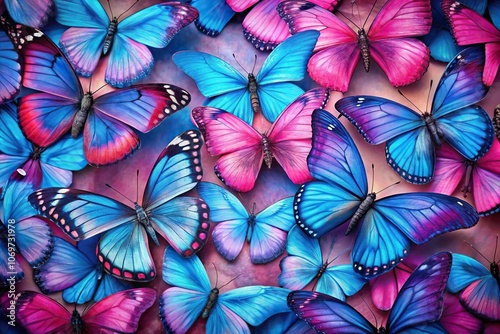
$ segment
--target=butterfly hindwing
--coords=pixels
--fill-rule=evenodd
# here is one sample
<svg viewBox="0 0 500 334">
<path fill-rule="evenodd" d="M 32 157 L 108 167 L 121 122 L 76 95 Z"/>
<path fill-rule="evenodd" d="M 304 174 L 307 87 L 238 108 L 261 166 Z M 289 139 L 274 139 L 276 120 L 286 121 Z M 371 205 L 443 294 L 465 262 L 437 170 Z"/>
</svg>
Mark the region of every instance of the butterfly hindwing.
<svg viewBox="0 0 500 334">
<path fill-rule="evenodd" d="M 193 22 L 199 31 L 209 36 L 214 37 L 220 34 L 220 33 L 229 21 L 235 14 L 235 13 L 227 3 L 225 0 L 217 0 L 209 3 L 203 0 L 189 0 L 188 2 L 199 11 L 199 17 Z"/>
</svg>

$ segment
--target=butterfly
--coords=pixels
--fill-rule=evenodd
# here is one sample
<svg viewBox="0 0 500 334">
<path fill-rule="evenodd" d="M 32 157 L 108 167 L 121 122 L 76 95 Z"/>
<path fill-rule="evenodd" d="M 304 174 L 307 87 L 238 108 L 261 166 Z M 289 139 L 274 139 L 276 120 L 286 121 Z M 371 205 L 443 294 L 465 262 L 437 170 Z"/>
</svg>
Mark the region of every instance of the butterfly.
<svg viewBox="0 0 500 334">
<path fill-rule="evenodd" d="M 134 203 L 134 209 L 111 198 L 81 190 L 65 188 L 49 188 L 38 190 L 28 197 L 29 202 L 38 210 L 39 214 L 52 220 L 73 240 L 83 240 L 103 232 L 96 251 L 99 261 L 107 272 L 118 278 L 135 281 L 152 281 L 157 274 L 149 249 L 148 234 L 158 246 L 157 231 L 178 252 L 188 257 L 199 250 L 206 243 L 209 225 L 208 208 L 204 201 L 198 198 L 179 196 L 195 187 L 202 177 L 202 171 L 200 157 L 201 141 L 199 131 L 188 130 L 173 139 L 160 155 L 149 177 L 144 194 L 142 204 Z"/>
<path fill-rule="evenodd" d="M 288 232 L 295 222 L 292 209 L 293 197 L 287 197 L 273 204 L 259 213 L 254 213 L 254 208 L 250 214 L 240 201 L 228 191 L 214 183 L 202 182 L 197 187 L 199 195 L 209 205 L 211 221 L 218 223 L 212 233 L 212 239 L 216 249 L 226 260 L 233 261 L 240 253 L 246 240 L 250 245 L 250 257 L 253 264 L 262 264 L 270 262 L 282 254 L 284 250 Z"/>
<path fill-rule="evenodd" d="M 204 103 L 204 105 L 229 111 L 250 125 L 253 121 L 254 112 L 261 112 L 268 121 L 273 122 L 287 105 L 303 93 L 302 89 L 289 81 L 303 80 L 306 69 L 306 64 L 317 40 L 319 33 L 314 30 L 293 36 L 286 40 L 270 54 L 257 74 L 249 73 L 248 79 L 223 60 L 213 55 L 195 51 L 183 51 L 175 53 L 172 57 L 175 64 L 195 81 L 201 93 L 208 98 Z"/>
<path fill-rule="evenodd" d="M 51 229 L 45 221 L 39 217 L 35 217 L 36 212 L 29 204 L 26 200 L 27 196 L 34 190 L 31 182 L 25 182 L 24 177 L 15 171 L 14 174 L 4 186 L 1 193 L 0 210 L 0 258 L 2 265 L 0 268 L 0 287 L 8 286 L 12 280 L 19 281 L 24 277 L 24 273 L 20 265 L 16 259 L 16 254 L 22 255 L 27 262 L 33 267 L 37 267 L 43 264 L 49 258 L 53 248 L 53 238 Z"/>
<path fill-rule="evenodd" d="M 496 136 L 499 142 L 500 142 L 500 104 L 498 105 L 497 105 L 494 111 L 493 123 Z"/>
<path fill-rule="evenodd" d="M 0 9 L 4 4 L 11 18 L 16 22 L 35 28 L 40 28 L 44 26 L 52 13 L 54 4 L 53 4 L 52 0 L 0 0 Z"/>
<path fill-rule="evenodd" d="M 3 15 L 0 15 L 0 24 L 2 25 L 2 29 L 0 29 L 0 69 L 1 67 L 0 76 L 0 103 L 4 103 L 16 97 L 20 90 L 21 84 L 21 71 L 20 58 L 12 42 L 9 37 L 9 33 L 12 29 L 13 22 Z"/>
<path fill-rule="evenodd" d="M 422 40 L 429 48 L 431 57 L 436 60 L 448 63 L 450 61 L 461 51 L 465 48 L 463 47 L 457 46 L 451 32 L 451 28 L 441 7 L 442 0 L 431 0 L 432 14 L 432 25 L 429 33 L 422 38 Z M 461 0 L 462 3 L 472 7 L 476 11 L 480 13 L 485 13 L 487 2 L 486 0 Z"/>
<path fill-rule="evenodd" d="M 19 124 L 28 140 L 41 147 L 49 146 L 71 129 L 71 133 L 74 138 L 83 131 L 83 144 L 86 161 L 93 166 L 102 166 L 116 163 L 133 153 L 140 145 L 139 136 L 130 128 L 132 127 L 142 132 L 148 132 L 157 126 L 170 115 L 186 106 L 190 101 L 190 94 L 183 89 L 169 84 L 142 84 L 110 92 L 95 98 L 91 92 L 84 93 L 80 81 L 68 62 L 51 40 L 42 33 L 26 27 L 22 27 L 26 34 L 18 43 L 22 51 L 24 62 L 23 86 L 39 91 L 21 98 L 19 109 Z"/>
<path fill-rule="evenodd" d="M 360 290 L 367 281 L 362 277 L 354 272 L 350 264 L 332 266 L 332 264 L 337 258 L 330 259 L 331 252 L 335 243 L 331 234 L 323 236 L 320 240 L 311 238 L 307 235 L 297 226 L 291 229 L 288 235 L 286 247 L 288 255 L 283 258 L 280 263 L 280 268 L 281 272 L 278 278 L 278 284 L 283 287 L 293 290 L 297 290 L 302 289 L 315 279 L 316 281 L 314 290 L 332 296 L 341 300 L 345 300 L 345 297 L 353 295 Z"/>
<path fill-rule="evenodd" d="M 376 192 L 368 193 L 367 180 L 363 162 L 358 150 L 348 132 L 336 117 L 323 110 L 314 110 L 312 117 L 312 125 L 313 131 L 312 148 L 307 160 L 309 169 L 314 180 L 303 184 L 295 195 L 294 208 L 297 223 L 310 237 L 317 238 L 348 221 L 346 235 L 352 232 L 356 225 L 360 225 L 351 254 L 351 259 L 355 272 L 367 278 L 372 278 L 393 268 L 407 256 L 413 243 L 422 244 L 443 233 L 459 229 L 472 227 L 478 222 L 479 216 L 471 205 L 454 197 L 435 193 L 417 192 L 392 195 L 376 201 Z"/>
<path fill-rule="evenodd" d="M 163 278 L 166 283 L 172 286 L 163 292 L 159 299 L 160 311 L 160 317 L 166 332 L 179 334 L 186 333 L 198 317 L 207 318 L 206 327 L 206 334 L 233 333 L 251 334 L 247 324 L 257 326 L 269 317 L 275 314 L 287 311 L 286 297 L 291 290 L 269 286 L 247 286 L 238 288 L 220 294 L 219 287 L 211 288 L 209 278 L 201 261 L 196 255 L 186 259 L 181 257 L 171 248 L 166 248 L 163 264 Z"/>
<path fill-rule="evenodd" d="M 0 105 L 0 185 L 3 185 L 8 179 L 10 175 L 18 169 L 22 169 L 25 173 L 31 175 L 28 179 L 32 181 L 35 189 L 42 187 L 61 186 L 69 186 L 72 182 L 72 171 L 82 170 L 87 164 L 83 150 L 83 139 L 81 135 L 75 140 L 70 137 L 70 135 L 66 135 L 54 143 L 46 147 L 40 147 L 31 143 L 24 135 L 18 125 L 17 106 L 11 102 Z"/>
<path fill-rule="evenodd" d="M 458 297 L 449 293 L 444 293 L 444 299 L 443 312 L 439 322 L 446 331 L 448 333 L 460 334 L 485 333 L 483 330 L 483 322 L 479 319 L 467 311 L 461 304 Z"/>
<path fill-rule="evenodd" d="M 442 8 L 449 21 L 453 35 L 458 45 L 463 46 L 478 44 L 485 44 L 485 62 L 483 76 L 483 82 L 488 86 L 492 85 L 497 74 L 500 63 L 500 30 L 478 13 L 458 1 L 443 0 L 442 4 Z"/>
<path fill-rule="evenodd" d="M 360 58 L 362 58 L 365 70 L 369 71 L 371 58 L 379 65 L 388 77 L 391 84 L 397 87 L 410 84 L 421 78 L 426 71 L 429 64 L 429 51 L 425 44 L 413 37 L 427 34 L 431 26 L 431 9 L 429 0 L 388 0 L 375 18 L 369 30 L 365 33 L 364 26 L 358 28 L 358 32 L 353 31 L 350 27 L 326 9 L 305 1 L 282 1 L 277 8 L 279 14 L 287 23 L 292 34 L 311 29 L 319 30 L 321 34 L 308 64 L 308 72 L 312 79 L 320 85 L 341 92 L 347 91 L 353 73 Z"/>
<path fill-rule="evenodd" d="M 325 105 L 329 97 L 329 91 L 323 88 L 315 88 L 303 94 L 288 106 L 264 135 L 260 133 L 237 117 L 223 110 L 210 107 L 197 107 L 192 110 L 192 116 L 202 133 L 206 143 L 208 152 L 213 156 L 221 155 L 214 168 L 216 174 L 226 185 L 239 192 L 246 192 L 253 189 L 264 159 L 267 166 L 271 168 L 273 157 L 281 165 L 292 182 L 299 184 L 311 178 L 305 161 L 311 145 L 310 115 L 314 109 Z"/>
<path fill-rule="evenodd" d="M 167 46 L 171 40 L 180 29 L 194 21 L 198 16 L 198 12 L 194 7 L 178 2 L 167 2 L 153 5 L 131 15 L 120 21 L 120 17 L 115 17 L 110 21 L 106 12 L 98 0 L 54 0 L 57 10 L 55 18 L 60 24 L 71 27 L 62 34 L 59 43 L 62 51 L 66 56 L 78 74 L 87 77 L 91 76 L 95 69 L 101 56 L 109 54 L 105 75 L 105 81 L 114 87 L 123 88 L 148 75 L 154 66 L 153 56 L 148 47 L 163 48 Z"/>
<path fill-rule="evenodd" d="M 336 298 L 316 292 L 304 291 L 292 291 L 288 297 L 288 304 L 298 317 L 305 321 L 319 333 L 393 333 L 447 333 L 437 322 L 443 310 L 443 296 L 452 264 L 452 255 L 447 252 L 441 252 L 430 257 L 415 270 L 402 288 L 388 317 L 387 324 L 379 329 L 375 327 L 362 315 L 347 303 Z"/>
<path fill-rule="evenodd" d="M 416 112 L 400 104 L 384 98 L 371 96 L 352 96 L 341 99 L 335 105 L 336 109 L 353 123 L 369 144 L 377 144 L 386 142 L 386 159 L 389 164 L 405 181 L 416 184 L 428 183 L 434 174 L 435 162 L 435 147 L 446 141 L 466 159 L 475 161 L 486 153 L 492 144 L 494 133 L 492 124 L 488 114 L 479 106 L 474 104 L 483 99 L 489 89 L 481 81 L 485 53 L 480 48 L 469 48 L 458 54 L 447 66 L 437 86 L 430 112 Z"/>
<path fill-rule="evenodd" d="M 470 312 L 484 320 L 493 321 L 500 321 L 500 275 L 499 266 L 500 260 L 496 260 L 490 261 L 490 266 L 489 270 L 476 260 L 465 255 L 453 253 L 453 264 L 448 283 L 447 288 L 452 293 L 460 293 L 459 298 L 463 306 Z"/>
<path fill-rule="evenodd" d="M 444 144 L 437 150 L 436 168 L 430 190 L 436 192 L 451 195 L 455 190 L 464 176 L 465 178 L 461 190 L 466 198 L 469 191 L 473 193 L 475 206 L 480 216 L 486 216 L 494 213 L 500 211 L 500 142 L 494 140 L 491 148 L 486 154 L 476 161 L 471 161 L 466 159 L 448 145 Z"/>
<path fill-rule="evenodd" d="M 216 0 L 212 1 L 200 0 L 189 0 L 188 3 L 192 6 L 197 9 L 199 13 L 199 17 L 194 20 L 194 23 L 198 30 L 207 35 L 215 38 L 223 29 L 235 14 L 235 13 L 225 0 Z"/>
<path fill-rule="evenodd" d="M 156 296 L 155 290 L 150 288 L 136 288 L 118 292 L 107 297 L 94 304 L 81 315 L 76 309 L 71 313 L 62 305 L 45 295 L 31 291 L 24 291 L 18 296 L 16 304 L 17 320 L 25 329 L 31 333 L 136 333 L 141 315 L 154 303 Z"/>
<path fill-rule="evenodd" d="M 103 266 L 98 262 L 95 250 L 100 236 L 98 236 L 78 242 L 78 249 L 63 239 L 58 237 L 54 237 L 54 248 L 48 261 L 34 270 L 34 280 L 37 285 L 44 294 L 51 294 L 59 291 L 63 291 L 62 298 L 68 303 L 73 303 L 82 304 L 92 300 L 98 301 L 114 293 L 131 288 L 129 283 L 115 278 L 105 272 Z"/>
</svg>

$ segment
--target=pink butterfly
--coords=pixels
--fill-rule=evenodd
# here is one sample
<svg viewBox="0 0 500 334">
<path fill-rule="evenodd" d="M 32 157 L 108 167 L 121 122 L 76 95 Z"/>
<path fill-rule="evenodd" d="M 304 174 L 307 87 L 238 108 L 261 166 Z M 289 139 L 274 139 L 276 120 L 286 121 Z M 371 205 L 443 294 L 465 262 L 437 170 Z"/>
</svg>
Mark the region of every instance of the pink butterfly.
<svg viewBox="0 0 500 334">
<path fill-rule="evenodd" d="M 290 36 L 290 33 L 286 22 L 281 19 L 276 9 L 277 5 L 284 0 L 263 0 L 256 5 L 245 17 L 242 24 L 244 36 L 258 49 L 262 51 L 267 50 L 271 50 Z M 330 11 L 332 11 L 339 2 L 336 0 L 310 0 L 310 2 L 320 6 Z"/>
<path fill-rule="evenodd" d="M 475 202 L 475 206 L 478 212 L 482 217 L 500 211 L 500 142 L 494 139 L 492 146 L 488 152 L 482 157 L 476 161 L 470 161 L 462 156 L 448 144 L 443 143 L 436 153 L 437 157 L 436 165 L 433 180 L 431 184 L 431 191 L 450 195 L 454 192 L 465 174 L 465 179 L 461 190 L 466 198 L 468 192 L 473 192 Z"/>
<path fill-rule="evenodd" d="M 246 192 L 253 189 L 263 161 L 270 168 L 275 157 L 293 183 L 298 184 L 311 180 L 306 160 L 311 148 L 311 114 L 314 109 L 324 107 L 329 97 L 328 89 L 317 88 L 309 91 L 300 96 L 294 101 L 280 114 L 267 133 L 262 134 L 236 116 L 217 108 L 207 107 L 197 107 L 192 110 L 192 116 L 200 129 L 205 140 L 208 152 L 213 156 L 220 155 L 214 168 L 216 175 L 228 186 L 237 191 Z"/>
<path fill-rule="evenodd" d="M 154 302 L 156 298 L 156 290 L 149 288 L 137 288 L 122 291 L 111 295 L 94 304 L 81 316 L 76 309 L 71 313 L 63 306 L 45 295 L 31 291 L 25 291 L 18 297 L 16 302 L 17 320 L 29 333 L 90 333 L 136 333 L 140 317 Z"/>
<path fill-rule="evenodd" d="M 500 64 L 500 31 L 491 23 L 479 14 L 461 3 L 455 1 L 445 0 L 442 3 L 442 8 L 450 23 L 453 35 L 458 45 L 463 46 L 477 44 L 485 44 L 485 64 L 483 74 L 483 81 L 485 85 L 491 86 L 495 80 Z"/>
<path fill-rule="evenodd" d="M 365 33 L 364 26 L 358 28 L 358 33 L 354 31 L 345 23 L 326 9 L 306 1 L 292 1 L 288 0 L 279 4 L 277 8 L 280 16 L 287 22 L 292 34 L 309 29 L 319 30 L 321 34 L 308 64 L 308 72 L 313 80 L 324 87 L 343 92 L 347 91 L 353 73 L 360 58 L 362 58 L 365 70 L 369 72 L 371 59 L 375 61 L 387 75 L 391 84 L 396 87 L 407 85 L 419 80 L 426 71 L 429 64 L 430 52 L 424 43 L 412 37 L 424 35 L 430 31 L 431 25 L 431 8 L 429 0 L 389 0 L 381 9 L 375 18 L 369 30 Z"/>
<path fill-rule="evenodd" d="M 226 3 L 230 6 L 233 11 L 237 12 L 241 12 L 249 8 L 259 1 L 260 0 L 226 0 Z"/>
<path fill-rule="evenodd" d="M 448 333 L 459 334 L 480 333 L 484 322 L 470 313 L 463 307 L 459 300 L 458 296 L 448 293 L 444 293 L 444 303 L 443 312 L 439 322 L 446 331 Z"/>
</svg>

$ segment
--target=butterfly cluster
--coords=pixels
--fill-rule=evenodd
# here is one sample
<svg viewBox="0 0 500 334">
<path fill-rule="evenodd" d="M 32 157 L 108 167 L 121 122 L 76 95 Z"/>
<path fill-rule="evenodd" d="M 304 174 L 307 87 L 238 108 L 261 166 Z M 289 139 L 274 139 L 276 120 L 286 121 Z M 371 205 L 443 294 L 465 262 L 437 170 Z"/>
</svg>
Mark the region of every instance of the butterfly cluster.
<svg viewBox="0 0 500 334">
<path fill-rule="evenodd" d="M 500 330 L 500 277 L 497 250 L 484 250 L 486 245 L 498 245 L 498 213 L 500 209 L 500 112 L 491 108 L 500 58 L 499 1 L 405 0 L 370 1 L 288 0 L 144 1 L 53 0 L 0 1 L 0 175 L 0 333 L 25 333 L 340 333 L 494 333 Z M 429 97 L 425 107 L 411 101 L 414 93 Z M 462 250 L 452 240 L 465 236 L 472 242 Z M 436 86 L 428 78 L 439 72 Z"/>
</svg>

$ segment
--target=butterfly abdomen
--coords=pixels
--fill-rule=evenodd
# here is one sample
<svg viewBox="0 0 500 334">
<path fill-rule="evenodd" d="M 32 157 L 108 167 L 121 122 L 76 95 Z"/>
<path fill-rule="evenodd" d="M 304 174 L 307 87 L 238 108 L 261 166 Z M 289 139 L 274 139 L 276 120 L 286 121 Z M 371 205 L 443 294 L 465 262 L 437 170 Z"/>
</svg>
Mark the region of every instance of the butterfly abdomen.
<svg viewBox="0 0 500 334">
<path fill-rule="evenodd" d="M 269 140 L 267 136 L 266 135 L 262 135 L 262 148 L 264 155 L 264 160 L 268 168 L 271 168 L 273 157 L 273 155 L 271 149 Z"/>
<path fill-rule="evenodd" d="M 371 193 L 367 195 L 367 196 L 362 202 L 354 214 L 345 233 L 345 235 L 347 235 L 355 228 L 357 224 L 370 208 L 376 198 L 376 194 L 375 193 Z"/>
<path fill-rule="evenodd" d="M 206 304 L 202 312 L 202 318 L 208 318 L 210 314 L 211 310 L 213 306 L 216 302 L 219 294 L 219 289 L 217 288 L 213 288 L 210 293 Z"/>
<path fill-rule="evenodd" d="M 259 99 L 257 92 L 257 82 L 255 77 L 253 73 L 249 73 L 248 76 L 248 81 L 249 81 L 248 85 L 248 89 L 250 93 L 250 99 L 253 111 L 256 113 L 261 112 L 260 100 Z"/>
<path fill-rule="evenodd" d="M 315 277 L 315 279 L 318 279 L 318 281 L 326 270 L 327 268 L 329 263 L 327 262 L 325 262 L 320 268 L 317 273 Z"/>
<path fill-rule="evenodd" d="M 496 135 L 498 140 L 500 141 L 500 104 L 498 105 L 497 105 L 494 111 L 493 123 Z"/>
<path fill-rule="evenodd" d="M 111 48 L 114 36 L 116 34 L 117 30 L 117 24 L 118 26 L 117 18 L 113 18 L 110 23 L 108 27 L 107 33 L 105 39 L 103 47 L 103 54 L 106 55 L 110 48 Z"/>
<path fill-rule="evenodd" d="M 425 113 L 423 116 L 426 126 L 431 135 L 431 137 L 433 141 L 436 145 L 440 146 L 441 142 L 440 137 L 440 132 L 436 124 L 436 122 L 429 113 Z"/>
<path fill-rule="evenodd" d="M 254 213 L 252 212 L 249 216 L 247 220 L 248 226 L 246 238 L 247 242 L 250 242 L 252 237 L 255 225 L 255 221 L 256 217 Z"/>
<path fill-rule="evenodd" d="M 465 180 L 464 185 L 461 189 L 461 190 L 464 194 L 465 199 L 466 198 L 471 189 L 471 184 L 472 172 L 474 168 L 474 162 L 469 160 L 468 160 L 464 163 L 466 163 Z"/>
<path fill-rule="evenodd" d="M 83 322 L 81 316 L 77 310 L 76 309 L 72 312 L 71 321 L 71 326 L 73 333 L 74 334 L 79 334 L 82 332 Z"/>
<path fill-rule="evenodd" d="M 91 93 L 86 93 L 81 100 L 80 109 L 76 114 L 73 120 L 71 133 L 73 138 L 76 138 L 80 133 L 83 128 L 89 112 L 91 110 L 93 103 L 93 98 Z"/>
<path fill-rule="evenodd" d="M 370 56 L 368 39 L 366 33 L 363 28 L 358 31 L 358 42 L 360 49 L 361 54 L 363 61 L 364 67 L 366 72 L 369 72 L 370 66 Z"/>
</svg>

